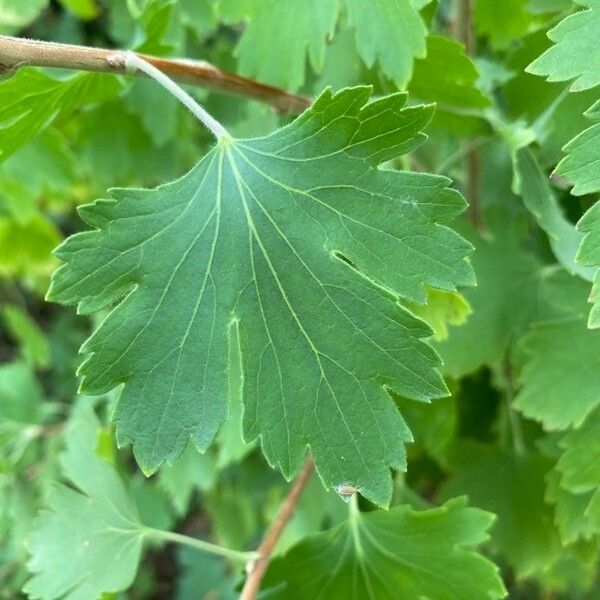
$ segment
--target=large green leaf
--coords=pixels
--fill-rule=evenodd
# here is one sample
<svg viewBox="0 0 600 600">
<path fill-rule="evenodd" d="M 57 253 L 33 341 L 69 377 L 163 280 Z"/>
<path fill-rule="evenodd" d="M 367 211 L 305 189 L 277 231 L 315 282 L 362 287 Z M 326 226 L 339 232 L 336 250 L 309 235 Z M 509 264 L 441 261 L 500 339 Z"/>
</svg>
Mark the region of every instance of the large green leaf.
<svg viewBox="0 0 600 600">
<path fill-rule="evenodd" d="M 126 588 L 131 584 L 136 573 L 142 550 L 143 532 L 134 504 L 114 467 L 96 453 L 99 424 L 89 405 L 81 405 L 72 416 L 67 435 L 67 450 L 63 458 L 63 468 L 66 475 L 80 491 L 61 485 L 53 488 L 48 499 L 49 511 L 42 514 L 29 541 L 32 556 L 28 566 L 33 575 L 24 590 L 32 599 L 49 600 L 94 600 L 106 592 L 116 592 Z"/>
<path fill-rule="evenodd" d="M 446 395 L 446 387 L 437 370 L 440 360 L 422 338 L 430 335 L 430 328 L 399 305 L 398 296 L 424 304 L 427 285 L 448 290 L 473 282 L 472 268 L 465 257 L 472 247 L 445 224 L 464 209 L 464 201 L 445 178 L 425 174 L 379 170 L 377 164 L 410 150 L 424 139 L 419 131 L 431 117 L 430 106 L 403 108 L 407 96 L 398 93 L 367 104 L 371 90 L 359 87 L 322 95 L 309 110 L 290 125 L 264 138 L 222 141 L 183 178 L 154 190 L 115 190 L 112 198 L 81 208 L 81 216 L 96 229 L 71 237 L 56 253 L 66 264 L 57 271 L 48 298 L 77 306 L 82 314 L 112 306 L 110 314 L 81 349 L 88 356 L 81 368 L 82 390 L 96 395 L 125 383 L 115 414 L 119 444 L 133 443 L 134 454 L 147 473 L 180 455 L 190 437 L 201 450 L 210 445 L 227 413 L 228 381 L 228 347 L 238 330 L 243 372 L 245 438 L 260 437 L 264 454 L 290 478 L 300 467 L 308 445 L 324 482 L 330 486 L 352 483 L 373 501 L 385 505 L 391 494 L 390 467 L 403 470 L 409 431 L 385 389 L 392 388 L 404 396 L 424 401 Z"/>
<path fill-rule="evenodd" d="M 506 593 L 496 567 L 473 549 L 487 539 L 487 531 L 493 520 L 493 515 L 474 508 L 466 508 L 464 499 L 456 499 L 438 508 L 417 513 L 406 506 L 394 508 L 387 512 L 379 511 L 368 513 L 351 512 L 349 521 L 326 532 L 307 537 L 282 557 L 272 561 L 263 584 L 275 588 L 268 597 L 275 599 L 298 600 L 398 600 L 421 600 L 427 598 L 438 600 L 474 600 L 503 598 Z"/>
</svg>

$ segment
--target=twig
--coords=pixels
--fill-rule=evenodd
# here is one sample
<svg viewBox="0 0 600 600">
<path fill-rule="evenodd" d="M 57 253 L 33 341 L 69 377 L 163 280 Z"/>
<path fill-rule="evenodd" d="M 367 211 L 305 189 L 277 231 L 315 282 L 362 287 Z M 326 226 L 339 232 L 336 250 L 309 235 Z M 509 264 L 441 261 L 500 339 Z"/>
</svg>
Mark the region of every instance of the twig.
<svg viewBox="0 0 600 600">
<path fill-rule="evenodd" d="M 314 465 L 311 459 L 308 459 L 289 493 L 281 506 L 277 515 L 269 528 L 258 549 L 261 558 L 248 564 L 248 575 L 239 600 L 255 600 L 259 591 L 261 582 L 268 565 L 271 555 L 284 529 L 291 518 L 305 488 L 314 470 Z"/>
<path fill-rule="evenodd" d="M 96 48 L 4 36 L 0 36 L 0 73 L 9 73 L 25 66 L 50 67 L 74 70 L 100 72 L 124 75 L 128 73 L 126 65 L 127 51 Z M 272 105 L 278 112 L 300 113 L 310 105 L 310 99 L 221 70 L 209 62 L 184 59 L 166 59 L 143 54 L 137 55 L 176 81 L 260 101 Z M 142 71 L 136 71 L 133 75 L 146 76 Z"/>
<path fill-rule="evenodd" d="M 481 169 L 481 164 L 480 153 L 478 149 L 473 149 L 466 154 L 466 179 L 465 190 L 469 204 L 469 215 L 476 228 L 481 232 L 485 229 L 480 203 L 479 192 Z M 467 55 L 472 56 L 475 52 L 475 41 L 473 33 L 471 15 L 473 7 L 472 0 L 457 0 L 457 8 L 456 33 L 463 43 L 465 47 L 465 51 Z"/>
</svg>

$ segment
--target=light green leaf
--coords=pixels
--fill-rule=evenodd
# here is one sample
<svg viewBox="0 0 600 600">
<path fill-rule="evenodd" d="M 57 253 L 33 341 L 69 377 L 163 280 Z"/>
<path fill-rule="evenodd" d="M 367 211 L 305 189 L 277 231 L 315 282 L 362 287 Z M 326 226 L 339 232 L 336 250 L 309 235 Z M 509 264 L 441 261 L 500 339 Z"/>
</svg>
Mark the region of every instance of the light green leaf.
<svg viewBox="0 0 600 600">
<path fill-rule="evenodd" d="M 424 58 L 426 54 L 426 28 L 418 12 L 410 0 L 346 0 L 349 24 L 355 29 L 357 50 L 367 66 L 371 67 L 377 62 L 382 72 L 400 88 L 404 88 L 412 77 L 414 58 Z"/>
<path fill-rule="evenodd" d="M 393 508 L 389 512 L 379 511 L 364 513 L 352 512 L 349 521 L 328 531 L 307 537 L 282 557 L 274 560 L 269 567 L 263 584 L 275 588 L 268 598 L 292 600 L 363 600 L 367 598 L 382 600 L 420 600 L 428 597 L 437 600 L 473 600 L 504 598 L 506 592 L 496 566 L 473 549 L 488 539 L 487 531 L 493 520 L 493 515 L 474 508 L 466 508 L 465 498 L 453 500 L 438 508 L 417 513 L 406 506 Z"/>
<path fill-rule="evenodd" d="M 385 388 L 422 401 L 446 395 L 436 353 L 421 339 L 431 334 L 430 328 L 397 304 L 399 295 L 413 302 L 426 302 L 425 285 L 450 291 L 473 282 L 472 268 L 465 258 L 472 247 L 445 225 L 464 208 L 464 201 L 445 178 L 419 173 L 384 171 L 374 167 L 417 146 L 424 137 L 419 131 L 432 116 L 429 106 L 402 108 L 407 96 L 398 93 L 369 103 L 369 88 L 350 88 L 333 95 L 328 90 L 294 123 L 264 138 L 223 141 L 180 180 L 153 190 L 114 190 L 112 198 L 81 208 L 81 215 L 95 230 L 75 235 L 56 251 L 67 264 L 57 270 L 48 299 L 77 306 L 84 315 L 111 306 L 112 311 L 81 349 L 88 356 L 81 368 L 82 390 L 96 395 L 125 383 L 115 414 L 119 444 L 132 443 L 135 455 L 147 473 L 180 455 L 190 437 L 201 451 L 212 442 L 227 413 L 229 339 L 233 325 L 238 324 L 244 381 L 244 428 L 246 440 L 260 437 L 265 457 L 290 477 L 301 467 L 308 445 L 326 486 L 352 483 L 377 504 L 387 504 L 391 494 L 390 468 L 405 468 L 404 442 L 411 436 Z"/>
<path fill-rule="evenodd" d="M 432 328 L 434 332 L 434 340 L 441 341 L 448 339 L 448 325 L 452 325 L 456 326 L 464 324 L 472 311 L 469 304 L 462 294 L 455 292 L 451 292 L 429 288 L 427 291 L 428 298 L 426 304 L 406 303 L 406 306 L 416 315 L 428 323 Z"/>
<path fill-rule="evenodd" d="M 49 5 L 49 0 L 0 0 L 0 33 L 12 32 L 27 25 L 36 18 Z"/>
<path fill-rule="evenodd" d="M 564 216 L 548 180 L 538 163 L 530 148 L 520 148 L 514 154 L 515 184 L 523 199 L 524 204 L 534 216 L 539 226 L 547 233 L 553 252 L 558 260 L 570 273 L 579 275 L 589 281 L 593 280 L 594 270 L 576 263 L 575 258 L 583 236 Z"/>
<path fill-rule="evenodd" d="M 575 493 L 580 493 L 599 490 L 600 486 L 600 462 L 598 458 L 600 454 L 600 409 L 596 409 L 575 429 L 567 434 L 560 444 L 564 451 L 557 464 L 557 469 L 561 474 L 561 485 Z"/>
<path fill-rule="evenodd" d="M 570 544 L 581 538 L 588 539 L 600 531 L 600 510 L 593 510 L 596 506 L 600 507 L 600 490 L 575 493 L 561 486 L 559 471 L 554 470 L 549 473 L 547 479 L 546 500 L 554 505 L 555 523 L 559 531 L 563 544 Z"/>
<path fill-rule="evenodd" d="M 30 366 L 22 362 L 12 362 L 0 366 L 0 472 L 5 462 L 9 465 L 16 464 L 32 441 L 38 436 L 44 415 L 43 391 Z"/>
<path fill-rule="evenodd" d="M 71 114 L 80 107 L 87 104 L 105 101 L 116 96 L 121 89 L 121 85 L 117 79 L 109 75 L 92 73 L 83 73 L 66 80 L 55 79 L 39 71 L 31 69 L 23 69 L 7 80 L 0 83 L 0 161 L 5 159 L 58 118 L 63 118 Z"/>
<path fill-rule="evenodd" d="M 453 466 L 453 474 L 442 490 L 442 497 L 446 498 L 465 493 L 473 505 L 497 514 L 497 519 L 491 531 L 491 546 L 495 554 L 501 555 L 515 570 L 518 578 L 545 571 L 557 557 L 559 548 L 557 536 L 552 525 L 552 508 L 544 502 L 545 477 L 551 466 L 551 461 L 538 454 L 531 453 L 521 456 L 506 452 L 494 446 L 472 441 L 464 441 L 457 448 L 451 462 Z"/>
<path fill-rule="evenodd" d="M 589 300 L 592 304 L 588 320 L 588 327 L 595 329 L 600 328 L 600 269 L 597 268 L 600 266 L 600 202 L 596 202 L 583 216 L 578 223 L 577 227 L 584 235 L 576 257 L 577 262 L 584 266 L 596 268 Z"/>
<path fill-rule="evenodd" d="M 57 264 L 51 254 L 52 250 L 61 239 L 61 233 L 53 223 L 40 214 L 36 214 L 30 219 L 23 223 L 16 219 L 0 217 L 0 275 L 23 276 L 33 279 L 46 279 Z"/>
<path fill-rule="evenodd" d="M 598 164 L 600 160 L 600 122 L 583 131 L 565 145 L 563 149 L 567 154 L 560 162 L 554 172 L 573 184 L 571 193 L 576 196 L 588 194 L 600 191 L 600 175 L 598 171 Z"/>
<path fill-rule="evenodd" d="M 60 4 L 75 14 L 80 18 L 84 20 L 90 20 L 96 18 L 100 10 L 94 0 L 59 0 Z"/>
<path fill-rule="evenodd" d="M 589 8 L 568 16 L 555 27 L 548 32 L 548 36 L 555 44 L 528 66 L 526 70 L 530 73 L 546 77 L 551 82 L 574 80 L 570 87 L 571 91 L 581 91 L 600 84 L 600 52 L 598 48 L 598 38 L 600 34 L 600 0 L 575 0 L 576 4 Z"/>
<path fill-rule="evenodd" d="M 465 108 L 483 108 L 489 105 L 490 101 L 475 85 L 479 76 L 476 66 L 466 54 L 462 45 L 448 38 L 441 36 L 428 36 L 427 41 L 426 57 L 415 61 L 413 75 L 408 86 L 408 90 L 411 95 L 422 100 L 435 102 L 452 107 Z"/>
<path fill-rule="evenodd" d="M 142 550 L 143 531 L 134 505 L 114 467 L 102 459 L 96 452 L 99 424 L 89 404 L 81 404 L 72 417 L 67 434 L 67 451 L 63 458 L 63 470 L 80 492 L 62 485 L 54 488 L 48 498 L 49 511 L 42 514 L 29 541 L 32 556 L 28 566 L 33 575 L 23 590 L 32 598 L 43 600 L 95 600 L 106 592 L 115 592 L 125 589 L 131 584 L 136 573 Z"/>
<path fill-rule="evenodd" d="M 7 305 L 0 307 L 0 314 L 7 330 L 10 336 L 19 344 L 21 353 L 25 361 L 34 366 L 47 367 L 50 361 L 48 341 L 44 333 L 30 315 L 24 310 L 15 305 Z"/>
<path fill-rule="evenodd" d="M 522 387 L 515 400 L 515 405 L 525 416 L 540 421 L 548 430 L 560 430 L 572 426 L 579 426 L 590 412 L 600 403 L 600 374 L 597 369 L 598 348 L 600 348 L 600 332 L 588 330 L 584 318 L 574 317 L 539 323 L 523 339 L 522 343 L 528 358 L 521 372 Z"/>
<path fill-rule="evenodd" d="M 305 67 L 307 55 L 313 69 L 318 73 L 323 67 L 327 39 L 333 35 L 338 15 L 338 0 L 264 0 L 258 4 L 256 12 L 244 32 L 235 53 L 239 56 L 239 69 L 241 74 L 256 78 L 260 81 L 294 91 L 301 87 L 305 80 Z"/>
</svg>

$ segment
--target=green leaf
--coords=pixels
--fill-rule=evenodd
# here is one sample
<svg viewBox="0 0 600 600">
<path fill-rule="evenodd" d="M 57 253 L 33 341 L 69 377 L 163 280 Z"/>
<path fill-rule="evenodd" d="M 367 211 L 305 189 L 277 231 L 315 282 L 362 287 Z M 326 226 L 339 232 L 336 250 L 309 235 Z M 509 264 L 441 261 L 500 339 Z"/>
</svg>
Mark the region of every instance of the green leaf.
<svg viewBox="0 0 600 600">
<path fill-rule="evenodd" d="M 29 541 L 32 556 L 27 567 L 34 574 L 23 590 L 33 599 L 48 600 L 62 599 L 69 600 L 83 599 L 94 600 L 104 593 L 116 592 L 125 589 L 131 584 L 136 573 L 142 550 L 143 532 L 134 504 L 114 468 L 96 453 L 99 424 L 89 404 L 82 404 L 73 414 L 67 434 L 67 450 L 63 458 L 64 473 L 80 491 L 61 485 L 52 490 L 48 499 L 49 511 L 42 514 Z"/>
<path fill-rule="evenodd" d="M 27 25 L 32 21 L 39 16 L 42 11 L 48 6 L 50 0 L 28 0 L 25 2 L 22 0 L 0 0 L 0 33 L 12 32 Z"/>
<path fill-rule="evenodd" d="M 564 451 L 557 464 L 557 471 L 561 473 L 561 485 L 575 493 L 580 493 L 592 491 L 597 491 L 600 487 L 600 463 L 598 459 L 600 452 L 600 438 L 598 434 L 600 425 L 600 409 L 595 409 L 579 426 L 564 437 L 560 444 Z"/>
<path fill-rule="evenodd" d="M 528 359 L 521 372 L 522 387 L 515 401 L 515 405 L 525 416 L 540 421 L 546 430 L 561 430 L 573 426 L 579 426 L 590 412 L 600 403 L 600 374 L 596 368 L 600 336 L 600 331 L 589 331 L 583 318 L 575 317 L 536 324 L 522 341 Z"/>
<path fill-rule="evenodd" d="M 400 88 L 404 88 L 412 77 L 414 58 L 424 58 L 426 54 L 426 28 L 418 12 L 410 0 L 346 0 L 349 24 L 355 28 L 357 51 L 369 69 L 377 62 L 382 72 Z"/>
<path fill-rule="evenodd" d="M 426 57 L 415 61 L 414 72 L 409 84 L 408 89 L 411 95 L 422 100 L 435 102 L 452 107 L 467 108 L 486 108 L 490 103 L 489 99 L 475 85 L 479 76 L 476 66 L 465 53 L 464 46 L 448 38 L 441 36 L 428 36 L 427 43 Z"/>
<path fill-rule="evenodd" d="M 56 266 L 56 261 L 51 254 L 52 250 L 61 239 L 61 234 L 57 227 L 39 213 L 23 223 L 13 218 L 0 218 L 0 275 L 21 276 L 36 280 L 41 279 L 47 282 L 46 278 Z"/>
<path fill-rule="evenodd" d="M 94 0 L 59 0 L 61 5 L 71 11 L 81 19 L 86 20 L 94 19 L 99 14 L 99 8 Z"/>
<path fill-rule="evenodd" d="M 416 315 L 421 318 L 430 325 L 434 332 L 434 340 L 441 341 L 448 339 L 448 325 L 454 325 L 456 326 L 464 324 L 472 311 L 469 304 L 462 294 L 429 288 L 427 291 L 428 299 L 425 305 L 414 303 L 406 303 L 406 306 Z"/>
<path fill-rule="evenodd" d="M 551 467 L 551 462 L 540 454 L 531 453 L 521 456 L 506 452 L 490 445 L 472 441 L 462 441 L 451 459 L 453 474 L 443 488 L 441 496 L 447 498 L 466 493 L 473 505 L 497 514 L 497 519 L 491 531 L 491 546 L 495 553 L 501 555 L 515 570 L 518 578 L 545 571 L 554 561 L 558 553 L 558 540 L 552 525 L 552 509 L 544 501 L 544 478 Z"/>
<path fill-rule="evenodd" d="M 548 81 L 554 82 L 574 80 L 570 87 L 570 91 L 581 91 L 600 84 L 600 53 L 598 49 L 598 38 L 600 34 L 600 0 L 574 0 L 579 5 L 589 8 L 568 16 L 555 27 L 548 32 L 548 36 L 555 44 L 527 67 L 527 72 L 546 77 Z"/>
<path fill-rule="evenodd" d="M 584 130 L 562 148 L 567 154 L 556 167 L 555 174 L 563 177 L 572 184 L 571 193 L 577 196 L 594 193 L 600 191 L 600 179 L 597 166 L 600 161 L 600 122 Z"/>
<path fill-rule="evenodd" d="M 186 514 L 193 492 L 197 490 L 208 490 L 214 485 L 216 478 L 215 460 L 211 454 L 201 454 L 190 444 L 186 449 L 180 459 L 172 465 L 163 465 L 159 471 L 160 485 L 166 492 L 176 512 L 182 517 Z"/>
<path fill-rule="evenodd" d="M 494 212 L 487 221 L 494 228 L 484 237 L 479 236 L 471 227 L 465 228 L 463 233 L 476 247 L 472 260 L 478 280 L 477 288 L 465 290 L 464 295 L 472 310 L 472 314 L 462 326 L 450 329 L 449 339 L 435 345 L 444 360 L 444 371 L 454 377 L 459 377 L 476 370 L 483 365 L 493 365 L 505 359 L 507 351 L 526 329 L 538 310 L 538 288 L 542 274 L 540 262 L 534 255 L 523 251 L 523 242 L 518 228 L 507 222 L 509 218 Z"/>
<path fill-rule="evenodd" d="M 600 328 L 600 269 L 597 268 L 600 266 L 600 203 L 596 202 L 583 216 L 578 223 L 577 227 L 584 235 L 583 239 L 579 248 L 576 259 L 581 265 L 596 268 L 589 300 L 592 304 L 588 320 L 588 327 L 595 329 Z"/>
<path fill-rule="evenodd" d="M 554 505 L 555 521 L 563 544 L 570 544 L 581 538 L 588 539 L 600 531 L 600 490 L 579 493 L 575 493 L 563 487 L 560 482 L 561 476 L 557 470 L 553 470 L 548 475 L 545 499 Z"/>
<path fill-rule="evenodd" d="M 380 600 L 419 600 L 425 598 L 440 600 L 474 600 L 503 598 L 507 593 L 494 564 L 473 550 L 488 538 L 487 531 L 493 520 L 493 515 L 474 508 L 466 508 L 465 498 L 453 500 L 438 508 L 417 513 L 406 506 L 393 508 L 389 512 L 377 511 L 369 513 L 352 512 L 349 521 L 326 532 L 307 537 L 282 557 L 274 560 L 269 567 L 263 584 L 275 588 L 268 598 L 292 600 L 315 600 L 320 598 L 354 600 L 369 598 Z"/>
<path fill-rule="evenodd" d="M 43 391 L 30 366 L 21 362 L 13 362 L 0 366 L 0 472 L 5 463 L 10 466 L 16 464 L 23 455 L 26 449 L 39 433 L 39 427 L 43 422 L 44 414 Z"/>
<path fill-rule="evenodd" d="M 50 361 L 48 341 L 44 333 L 30 315 L 24 310 L 14 305 L 5 305 L 0 308 L 0 314 L 10 336 L 18 342 L 23 359 L 28 363 L 34 366 L 47 367 Z"/>
<path fill-rule="evenodd" d="M 181 574 L 178 579 L 175 596 L 176 600 L 197 600 L 201 598 L 207 600 L 214 598 L 216 600 L 238 600 L 240 594 L 235 592 L 236 580 L 227 570 L 226 565 L 222 559 L 206 554 L 195 552 L 188 548 L 182 548 L 178 554 L 178 560 Z"/>
<path fill-rule="evenodd" d="M 496 0 L 479 0 L 475 3 L 474 20 L 478 34 L 488 38 L 493 49 L 498 50 L 503 50 L 507 48 L 516 40 L 523 37 L 532 27 L 535 19 L 528 9 L 528 0 L 504 0 L 500 3 Z"/>
<path fill-rule="evenodd" d="M 0 83 L 0 161 L 4 160 L 38 133 L 55 121 L 66 117 L 82 106 L 93 103 L 103 102 L 118 95 L 121 85 L 116 78 L 104 74 L 90 73 L 83 73 L 68 79 L 61 80 L 53 78 L 40 71 L 32 69 L 23 69 L 7 80 Z"/>
<path fill-rule="evenodd" d="M 279 86 L 294 91 L 301 87 L 305 80 L 305 66 L 307 55 L 313 69 L 318 73 L 323 68 L 327 39 L 333 36 L 338 14 L 338 0 L 264 0 L 259 3 L 256 12 L 244 31 L 236 50 L 239 60 L 239 70 L 241 74 L 256 78 L 262 82 Z"/>
<path fill-rule="evenodd" d="M 594 270 L 579 264 L 574 260 L 583 236 L 564 216 L 554 193 L 546 176 L 539 165 L 535 156 L 529 148 L 521 148 L 514 153 L 514 162 L 516 186 L 523 199 L 525 205 L 534 216 L 539 226 L 547 233 L 553 252 L 558 260 L 570 273 L 577 274 L 590 281 L 593 279 Z"/>
<path fill-rule="evenodd" d="M 266 458 L 289 478 L 300 468 L 308 445 L 326 486 L 352 483 L 374 502 L 385 505 L 391 496 L 390 468 L 405 468 L 404 442 L 411 436 L 385 388 L 424 402 L 447 394 L 435 352 L 423 341 L 432 331 L 398 304 L 399 296 L 414 302 L 426 302 L 426 285 L 450 291 L 473 282 L 473 272 L 466 258 L 472 247 L 445 225 L 465 207 L 461 196 L 448 188 L 448 179 L 427 174 L 379 170 L 376 165 L 413 148 L 424 139 L 419 131 L 431 117 L 430 106 L 403 108 L 407 96 L 398 93 L 369 103 L 369 88 L 350 88 L 333 95 L 328 90 L 294 123 L 264 138 L 221 142 L 182 179 L 154 190 L 114 190 L 112 198 L 81 208 L 81 216 L 96 229 L 73 236 L 56 251 L 66 264 L 58 270 L 48 295 L 50 300 L 76 305 L 83 315 L 113 306 L 111 313 L 81 349 L 88 356 L 81 368 L 82 390 L 96 395 L 125 383 L 115 414 L 119 444 L 132 443 L 137 460 L 147 473 L 180 455 L 190 437 L 201 451 L 212 442 L 227 413 L 228 381 L 228 347 L 233 325 L 238 324 L 244 382 L 244 431 L 247 440 L 260 437 Z"/>
</svg>

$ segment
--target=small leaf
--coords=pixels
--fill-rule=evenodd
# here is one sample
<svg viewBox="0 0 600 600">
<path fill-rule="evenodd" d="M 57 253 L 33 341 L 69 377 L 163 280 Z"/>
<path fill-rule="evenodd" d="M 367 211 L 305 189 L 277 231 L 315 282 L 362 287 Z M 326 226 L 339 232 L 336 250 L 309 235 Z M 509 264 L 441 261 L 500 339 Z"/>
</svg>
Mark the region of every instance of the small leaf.
<svg viewBox="0 0 600 600">
<path fill-rule="evenodd" d="M 263 584 L 274 588 L 268 598 L 292 600 L 313 600 L 319 598 L 334 600 L 362 600 L 369 598 L 380 600 L 420 600 L 428 597 L 437 600 L 475 600 L 504 598 L 506 592 L 496 566 L 473 549 L 488 539 L 487 531 L 493 520 L 493 515 L 474 508 L 467 508 L 464 497 L 450 501 L 441 507 L 417 513 L 406 506 L 393 508 L 389 512 L 377 511 L 369 513 L 351 514 L 349 521 L 328 531 L 307 537 L 282 557 L 274 560 L 269 567 Z"/>
<path fill-rule="evenodd" d="M 554 82 L 574 80 L 570 87 L 571 91 L 581 91 L 600 84 L 600 52 L 598 52 L 598 38 L 600 34 L 600 0 L 575 0 L 576 4 L 589 8 L 566 17 L 555 27 L 548 32 L 548 36 L 555 44 L 527 67 L 527 72 L 546 77 L 548 81 Z"/>
<path fill-rule="evenodd" d="M 536 324 L 531 331 L 523 338 L 522 343 L 528 358 L 521 372 L 522 387 L 515 400 L 515 405 L 525 416 L 540 421 L 548 430 L 561 430 L 573 426 L 578 427 L 595 407 L 600 405 L 600 373 L 597 368 L 598 349 L 600 345 L 600 332 L 587 329 L 584 317 L 575 317 Z"/>
<path fill-rule="evenodd" d="M 346 0 L 349 24 L 355 29 L 357 51 L 367 66 L 372 67 L 376 61 L 384 74 L 400 88 L 404 88 L 411 78 L 415 58 L 424 58 L 426 54 L 426 28 L 418 12 L 410 0 Z"/>
<path fill-rule="evenodd" d="M 29 541 L 32 556 L 28 566 L 33 575 L 23 590 L 32 598 L 41 600 L 74 599 L 96 600 L 104 593 L 117 592 L 127 588 L 132 582 L 136 573 L 142 550 L 143 532 L 134 504 L 115 469 L 96 454 L 99 424 L 89 404 L 83 404 L 74 412 L 67 434 L 67 450 L 63 458 L 63 470 L 80 492 L 60 484 L 52 490 L 48 499 L 49 511 L 42 514 Z"/>
<path fill-rule="evenodd" d="M 59 118 L 63 118 L 72 113 L 81 106 L 92 103 L 105 101 L 118 95 L 121 85 L 118 80 L 105 74 L 83 73 L 64 80 L 55 79 L 38 70 L 30 69 L 23 69 L 7 80 L 0 83 L 0 161 L 4 160 L 18 148 Z"/>
<path fill-rule="evenodd" d="M 435 102 L 451 107 L 466 108 L 483 108 L 489 106 L 490 100 L 475 85 L 479 75 L 477 68 L 470 58 L 465 53 L 464 46 L 446 37 L 433 35 L 427 37 L 427 45 L 426 56 L 415 61 L 414 72 L 407 89 L 411 95 L 421 100 Z"/>
<path fill-rule="evenodd" d="M 525 205 L 534 216 L 538 224 L 548 235 L 550 244 L 557 259 L 570 273 L 577 274 L 590 281 L 593 279 L 594 270 L 576 263 L 575 258 L 583 236 L 564 216 L 548 180 L 538 163 L 530 148 L 521 148 L 515 152 L 514 157 L 516 185 L 523 199 Z"/>
<path fill-rule="evenodd" d="M 44 333 L 27 312 L 14 305 L 5 305 L 0 308 L 0 314 L 11 337 L 17 341 L 20 347 L 21 353 L 25 361 L 34 366 L 47 367 L 50 361 L 48 341 Z"/>
<path fill-rule="evenodd" d="M 314 70 L 318 73 L 323 68 L 327 39 L 333 35 L 338 15 L 338 0 L 264 0 L 259 3 L 251 21 L 247 26 L 240 40 L 236 53 L 239 57 L 239 69 L 241 74 L 256 78 L 260 81 L 295 91 L 301 87 L 305 80 L 305 67 L 307 55 Z"/>
</svg>

